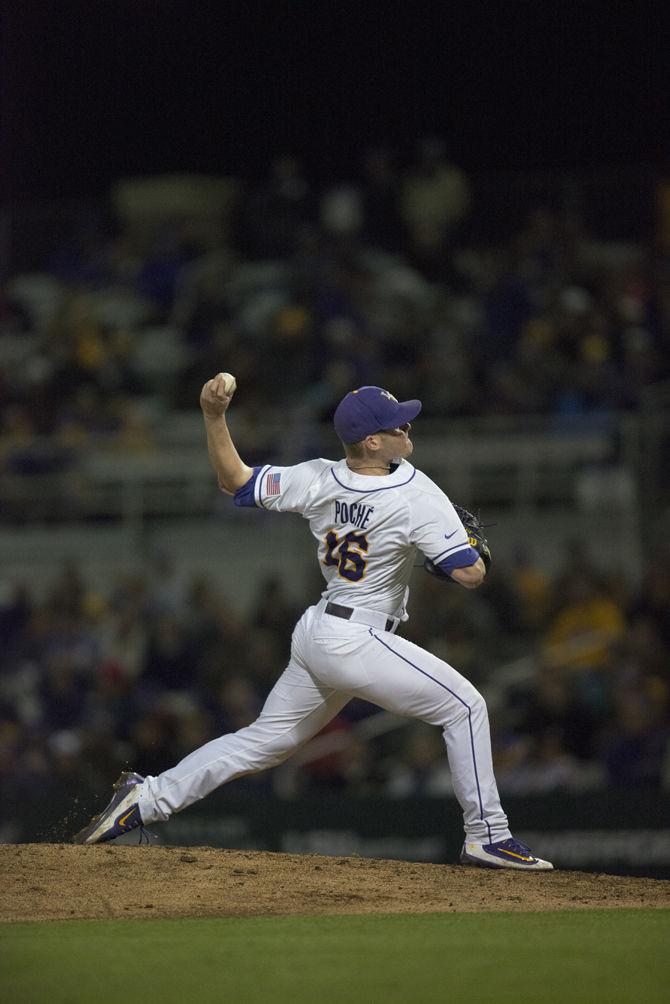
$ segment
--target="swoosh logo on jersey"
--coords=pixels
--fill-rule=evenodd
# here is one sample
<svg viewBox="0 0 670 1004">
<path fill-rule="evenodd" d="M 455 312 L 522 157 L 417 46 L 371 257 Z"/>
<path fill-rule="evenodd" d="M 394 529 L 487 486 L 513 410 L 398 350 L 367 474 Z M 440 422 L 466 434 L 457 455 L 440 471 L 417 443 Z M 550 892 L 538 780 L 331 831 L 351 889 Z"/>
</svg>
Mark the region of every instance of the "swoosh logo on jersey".
<svg viewBox="0 0 670 1004">
<path fill-rule="evenodd" d="M 453 533 L 447 534 L 445 532 L 444 536 L 447 540 L 451 538 L 457 531 L 458 530 L 455 530 L 451 532 Z"/>
</svg>

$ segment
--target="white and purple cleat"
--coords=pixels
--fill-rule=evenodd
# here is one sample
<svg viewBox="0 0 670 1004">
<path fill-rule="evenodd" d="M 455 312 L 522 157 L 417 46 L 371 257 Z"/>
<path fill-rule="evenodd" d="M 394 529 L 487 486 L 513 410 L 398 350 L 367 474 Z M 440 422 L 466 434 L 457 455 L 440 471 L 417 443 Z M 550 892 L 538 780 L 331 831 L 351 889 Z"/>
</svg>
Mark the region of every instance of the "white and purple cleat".
<svg viewBox="0 0 670 1004">
<path fill-rule="evenodd" d="M 89 824 L 80 831 L 72 838 L 72 842 L 78 844 L 92 844 L 110 841 L 143 825 L 138 803 L 139 789 L 144 780 L 142 776 L 134 772 L 123 772 L 113 786 L 115 793 L 106 808 L 97 816 L 93 817 Z"/>
<path fill-rule="evenodd" d="M 549 862 L 536 857 L 529 847 L 512 837 L 507 839 L 488 844 L 473 843 L 466 840 L 463 846 L 460 857 L 460 864 L 492 868 L 504 868 L 531 871 L 546 871 L 553 870 L 553 864 Z"/>
</svg>

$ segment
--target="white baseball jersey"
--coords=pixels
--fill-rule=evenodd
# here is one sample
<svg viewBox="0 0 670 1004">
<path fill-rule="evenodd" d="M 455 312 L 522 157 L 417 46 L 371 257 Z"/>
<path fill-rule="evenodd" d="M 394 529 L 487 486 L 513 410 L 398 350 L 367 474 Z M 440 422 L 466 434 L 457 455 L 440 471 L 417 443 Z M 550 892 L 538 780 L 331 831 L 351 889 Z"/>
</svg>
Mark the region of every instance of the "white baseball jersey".
<svg viewBox="0 0 670 1004">
<path fill-rule="evenodd" d="M 255 468 L 253 476 L 235 495 L 235 504 L 285 512 L 296 512 L 306 518 L 318 543 L 318 558 L 327 586 L 323 595 L 332 602 L 374 610 L 405 620 L 409 590 L 408 585 L 418 550 L 448 573 L 456 568 L 472 565 L 479 556 L 469 544 L 467 534 L 449 499 L 431 479 L 403 459 L 388 476 L 371 477 L 352 472 L 344 459 L 338 462 L 317 459 L 289 467 L 266 466 Z"/>
</svg>

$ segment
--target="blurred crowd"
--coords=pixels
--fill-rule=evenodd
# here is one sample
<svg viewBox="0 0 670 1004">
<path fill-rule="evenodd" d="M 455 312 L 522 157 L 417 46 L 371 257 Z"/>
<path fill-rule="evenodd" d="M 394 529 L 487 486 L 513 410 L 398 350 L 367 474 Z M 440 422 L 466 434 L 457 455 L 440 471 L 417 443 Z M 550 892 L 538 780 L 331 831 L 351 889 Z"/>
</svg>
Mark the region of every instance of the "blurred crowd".
<svg viewBox="0 0 670 1004">
<path fill-rule="evenodd" d="M 392 388 L 398 397 L 421 397 L 427 417 L 503 414 L 593 415 L 606 410 L 636 408 L 646 387 L 669 376 L 670 299 L 662 259 L 647 232 L 632 240 L 606 241 L 588 230 L 588 218 L 560 187 L 519 200 L 518 212 L 482 193 L 453 162 L 443 141 L 427 138 L 402 165 L 392 151 L 372 148 L 364 155 L 359 177 L 345 184 L 316 186 L 294 156 L 277 157 L 257 182 L 230 181 L 225 198 L 216 199 L 188 181 L 145 183 L 135 196 L 77 213 L 59 231 L 62 239 L 27 272 L 7 277 L 0 287 L 0 469 L 20 472 L 66 466 L 77 446 L 91 441 L 136 451 L 151 449 L 156 411 L 145 407 L 149 399 L 165 410 L 196 407 L 201 383 L 222 368 L 237 374 L 239 414 L 252 424 L 275 406 L 280 386 L 282 407 L 318 421 L 328 421 L 335 403 L 350 387 L 371 382 Z M 142 215 L 142 200 L 164 203 L 164 210 Z M 50 447 L 33 445 L 36 434 L 47 434 Z"/>
<path fill-rule="evenodd" d="M 268 691 L 286 663 L 293 626 L 299 613 L 279 579 L 262 580 L 249 614 L 241 615 L 208 577 L 185 578 L 166 554 L 158 554 L 143 572 L 123 575 L 105 592 L 85 580 L 77 566 L 67 563 L 39 598 L 28 584 L 18 584 L 0 607 L 0 791 L 0 840 L 17 838 L 17 808 L 35 802 L 60 803 L 65 814 L 77 794 L 105 791 L 121 767 L 157 774 L 209 739 L 253 722 Z M 457 666 L 489 695 L 496 769 L 501 792 L 519 794 L 592 790 L 609 786 L 670 787 L 670 574 L 668 562 L 655 564 L 635 593 L 585 560 L 582 546 L 566 549 L 563 568 L 552 579 L 528 556 L 520 555 L 513 567 L 493 569 L 487 589 L 468 594 L 417 571 L 406 635 Z M 418 723 L 392 724 L 373 739 L 366 738 L 365 725 L 379 710 L 356 699 L 330 724 L 299 767 L 286 766 L 234 782 L 236 790 L 273 791 L 284 798 L 324 789 L 344 794 L 439 797 L 452 793 L 449 767 L 440 731 Z"/>
<path fill-rule="evenodd" d="M 603 240 L 568 199 L 530 198 L 493 220 L 475 185 L 451 160 L 444 142 L 431 138 L 404 165 L 387 149 L 367 151 L 358 178 L 341 185 L 316 186 L 293 156 L 278 157 L 259 181 L 231 182 L 217 212 L 184 178 L 167 187 L 169 210 L 134 215 L 121 199 L 68 220 L 67 234 L 29 267 L 0 283 L 0 496 L 7 520 L 22 517 L 25 495 L 13 513 L 8 485 L 40 475 L 73 481 L 77 457 L 92 448 L 142 456 L 155 450 L 164 416 L 196 408 L 201 385 L 221 368 L 235 373 L 240 390 L 235 407 L 250 464 L 269 456 L 258 427 L 280 412 L 302 424 L 329 423 L 335 404 L 350 387 L 373 382 L 424 402 L 425 416 L 542 415 L 591 421 L 601 413 L 639 409 L 646 389 L 670 376 L 670 295 L 663 258 L 647 233 L 632 240 Z M 65 806 L 75 791 L 103 791 L 121 766 L 158 773 L 206 740 L 252 722 L 286 658 L 297 611 L 278 580 L 261 581 L 251 612 L 243 615 L 205 575 L 188 582 L 167 555 L 156 555 L 141 573 L 131 572 L 103 590 L 72 564 L 40 592 L 29 580 L 11 587 L 0 605 L 0 755 L 1 839 L 12 839 L 16 804 L 51 793 Z M 406 635 L 449 661 L 485 690 L 491 701 L 497 774 L 503 794 L 670 784 L 670 556 L 657 556 L 638 588 L 591 563 L 579 543 L 566 549 L 562 571 L 550 576 L 532 554 L 520 551 L 507 569 L 495 563 L 486 589 L 470 594 L 417 575 Z M 416 724 L 367 740 L 365 725 L 375 709 L 356 700 L 328 728 L 333 747 L 296 769 L 284 768 L 236 784 L 290 795 L 315 788 L 359 794 L 444 795 L 452 789 L 440 732 Z"/>
</svg>

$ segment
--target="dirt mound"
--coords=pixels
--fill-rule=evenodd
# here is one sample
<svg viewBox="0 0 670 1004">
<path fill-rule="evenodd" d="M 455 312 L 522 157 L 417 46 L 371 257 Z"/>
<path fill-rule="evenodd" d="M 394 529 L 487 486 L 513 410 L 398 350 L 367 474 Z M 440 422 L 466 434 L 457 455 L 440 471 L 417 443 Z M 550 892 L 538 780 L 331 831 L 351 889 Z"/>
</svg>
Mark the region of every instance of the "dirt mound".
<svg viewBox="0 0 670 1004">
<path fill-rule="evenodd" d="M 56 844 L 0 845 L 0 917 L 2 921 L 139 917 L 204 917 L 237 915 L 513 911 L 538 911 L 581 908 L 670 907 L 670 882 L 563 871 L 531 874 L 352 857 L 343 858 L 192 848 L 139 847 L 101 845 L 88 847 Z"/>
</svg>

